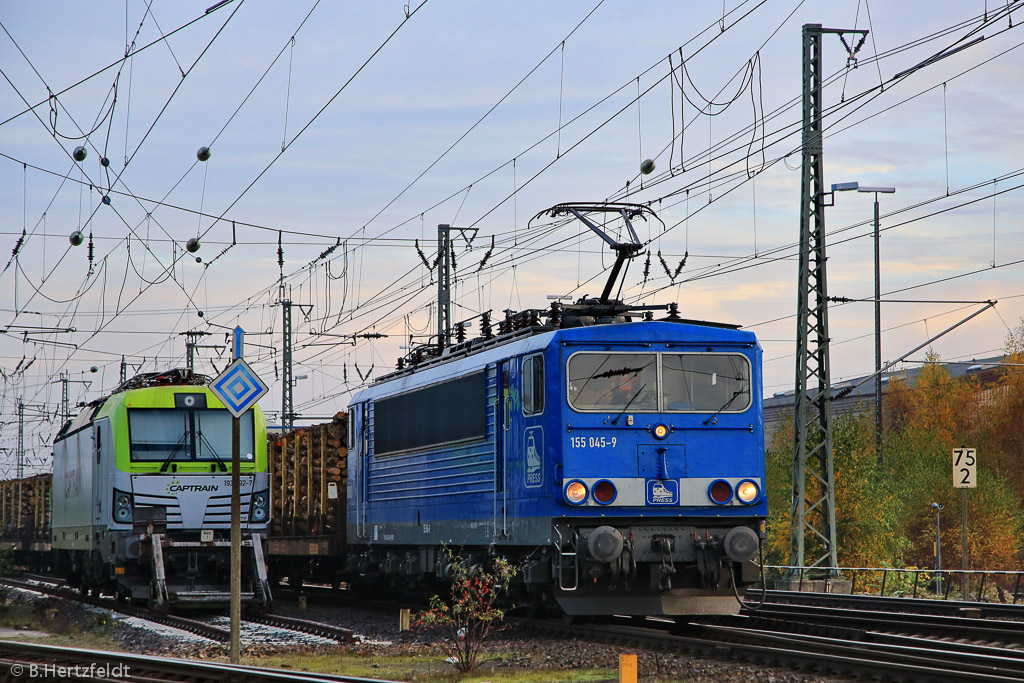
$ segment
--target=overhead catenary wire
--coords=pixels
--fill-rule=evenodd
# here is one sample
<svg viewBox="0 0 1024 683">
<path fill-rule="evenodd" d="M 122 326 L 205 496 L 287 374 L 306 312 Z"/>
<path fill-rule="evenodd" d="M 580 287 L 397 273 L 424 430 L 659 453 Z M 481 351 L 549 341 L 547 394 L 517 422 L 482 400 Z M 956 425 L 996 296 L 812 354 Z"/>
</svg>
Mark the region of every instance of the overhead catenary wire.
<svg viewBox="0 0 1024 683">
<path fill-rule="evenodd" d="M 535 253 L 541 253 L 537 250 L 542 249 L 542 247 L 532 246 L 524 247 L 524 249 L 529 249 L 530 252 Z M 496 259 L 495 264 L 496 268 L 504 267 L 502 264 L 500 259 Z M 362 244 L 367 245 L 373 244 L 372 239 L 368 239 Z M 520 251 L 520 253 L 528 253 L 525 251 Z M 495 270 L 490 272 L 500 272 Z M 549 234 L 555 234 L 554 232 Z"/>
</svg>

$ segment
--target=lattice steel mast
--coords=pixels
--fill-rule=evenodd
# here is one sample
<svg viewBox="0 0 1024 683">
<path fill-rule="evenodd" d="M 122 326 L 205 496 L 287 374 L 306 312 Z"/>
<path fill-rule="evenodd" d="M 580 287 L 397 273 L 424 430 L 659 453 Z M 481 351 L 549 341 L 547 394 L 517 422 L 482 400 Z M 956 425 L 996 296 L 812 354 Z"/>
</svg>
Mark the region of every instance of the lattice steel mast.
<svg viewBox="0 0 1024 683">
<path fill-rule="evenodd" d="M 821 43 L 823 34 L 839 34 L 852 62 L 867 32 L 824 28 L 819 24 L 806 24 L 802 31 L 803 88 L 802 165 L 796 373 L 794 408 L 794 443 L 790 565 L 837 567 L 834 476 L 830 401 L 831 397 L 824 214 L 825 186 L 823 176 Z M 805 536 L 809 531 L 814 552 L 811 561 L 807 562 Z M 842 34 L 860 34 L 861 40 L 851 49 Z"/>
</svg>

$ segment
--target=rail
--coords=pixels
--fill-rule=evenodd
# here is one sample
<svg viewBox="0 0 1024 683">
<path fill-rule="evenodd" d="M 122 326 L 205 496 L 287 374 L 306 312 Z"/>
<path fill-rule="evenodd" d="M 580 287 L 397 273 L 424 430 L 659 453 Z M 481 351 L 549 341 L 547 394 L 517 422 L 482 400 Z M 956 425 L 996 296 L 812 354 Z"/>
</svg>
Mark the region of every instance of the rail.
<svg viewBox="0 0 1024 683">
<path fill-rule="evenodd" d="M 764 565 L 770 588 L 777 588 L 781 581 L 796 582 L 798 591 L 803 591 L 806 583 L 824 581 L 826 592 L 847 575 L 850 581 L 849 593 L 856 593 L 860 576 L 862 593 L 884 597 L 888 587 L 892 591 L 890 597 L 908 597 L 917 598 L 919 591 L 948 601 L 951 595 L 958 599 L 973 599 L 977 602 L 986 602 L 988 597 L 985 591 L 987 587 L 995 586 L 994 595 L 1000 596 L 999 590 L 1003 587 L 995 581 L 1005 577 L 1013 586 L 1013 591 L 1005 590 L 1007 595 L 1002 598 L 1014 605 L 1021 601 L 1024 584 L 1024 570 L 940 570 L 924 568 L 856 567 L 806 567 L 786 565 Z M 873 592 L 873 587 L 881 575 L 878 593 Z M 956 583 L 962 585 L 959 592 L 953 590 Z"/>
<path fill-rule="evenodd" d="M 156 610 L 136 606 L 112 600 L 81 594 L 59 585 L 48 585 L 44 583 L 34 583 L 8 578 L 1 578 L 0 584 L 85 604 L 187 631 L 218 642 L 227 642 L 230 638 L 230 633 L 226 630 L 203 622 Z"/>
</svg>

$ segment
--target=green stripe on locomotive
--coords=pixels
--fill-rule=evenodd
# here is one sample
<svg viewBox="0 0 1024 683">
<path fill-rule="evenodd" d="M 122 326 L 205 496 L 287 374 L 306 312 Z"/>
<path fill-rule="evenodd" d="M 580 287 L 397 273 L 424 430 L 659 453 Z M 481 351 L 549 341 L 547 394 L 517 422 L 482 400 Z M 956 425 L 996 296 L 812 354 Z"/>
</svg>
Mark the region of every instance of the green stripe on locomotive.
<svg viewBox="0 0 1024 683">
<path fill-rule="evenodd" d="M 128 412 L 133 409 L 175 409 L 175 394 L 204 395 L 207 409 L 227 409 L 208 387 L 175 385 L 134 389 L 112 395 L 106 400 L 98 412 L 93 416 L 93 420 L 109 418 L 114 442 L 116 469 L 123 472 L 135 473 L 158 472 L 163 462 L 157 461 L 140 462 L 131 460 Z M 239 470 L 244 473 L 267 472 L 266 424 L 264 415 L 258 404 L 252 410 L 254 437 L 254 459 L 246 460 L 243 452 Z M 195 461 L 177 459 L 173 460 L 177 473 L 210 473 L 210 460 Z M 226 465 L 230 466 L 231 455 L 230 451 L 221 455 Z M 248 413 L 242 416 L 242 420 L 250 419 Z"/>
</svg>

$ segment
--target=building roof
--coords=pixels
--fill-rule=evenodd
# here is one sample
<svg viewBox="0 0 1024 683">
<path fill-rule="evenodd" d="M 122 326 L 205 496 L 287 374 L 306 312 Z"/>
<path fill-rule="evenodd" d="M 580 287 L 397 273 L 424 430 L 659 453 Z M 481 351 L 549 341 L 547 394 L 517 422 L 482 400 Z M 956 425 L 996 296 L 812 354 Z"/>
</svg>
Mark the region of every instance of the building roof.
<svg viewBox="0 0 1024 683">
<path fill-rule="evenodd" d="M 953 361 L 940 363 L 947 371 L 951 378 L 988 374 L 1000 367 L 1004 359 L 1002 355 L 988 358 L 965 361 Z M 868 379 L 873 375 L 865 375 L 833 382 L 832 387 L 833 397 L 845 389 L 856 386 L 852 391 L 837 400 L 857 402 L 859 400 L 874 400 L 874 380 Z M 882 388 L 884 393 L 889 382 L 894 379 L 902 379 L 910 386 L 914 385 L 917 377 L 924 365 L 886 372 L 882 376 Z M 764 399 L 764 409 L 793 405 L 795 390 L 791 389 L 787 391 L 778 392 Z"/>
</svg>

